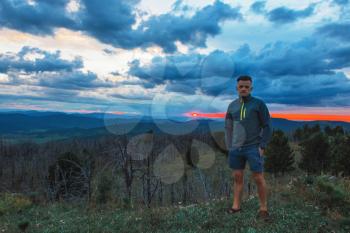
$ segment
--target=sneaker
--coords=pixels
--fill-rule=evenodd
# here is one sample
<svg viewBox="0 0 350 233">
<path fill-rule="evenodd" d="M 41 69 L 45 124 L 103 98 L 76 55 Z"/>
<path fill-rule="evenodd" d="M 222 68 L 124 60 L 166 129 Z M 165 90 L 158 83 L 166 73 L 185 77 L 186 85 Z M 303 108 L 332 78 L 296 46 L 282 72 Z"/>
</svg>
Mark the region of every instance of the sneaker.
<svg viewBox="0 0 350 233">
<path fill-rule="evenodd" d="M 233 214 L 241 211 L 242 209 L 241 208 L 237 209 L 235 209 L 231 207 L 227 209 L 226 212 L 230 214 Z"/>
<path fill-rule="evenodd" d="M 271 217 L 268 211 L 266 210 L 259 210 L 257 216 L 257 218 L 265 221 L 270 221 L 271 219 Z"/>
</svg>

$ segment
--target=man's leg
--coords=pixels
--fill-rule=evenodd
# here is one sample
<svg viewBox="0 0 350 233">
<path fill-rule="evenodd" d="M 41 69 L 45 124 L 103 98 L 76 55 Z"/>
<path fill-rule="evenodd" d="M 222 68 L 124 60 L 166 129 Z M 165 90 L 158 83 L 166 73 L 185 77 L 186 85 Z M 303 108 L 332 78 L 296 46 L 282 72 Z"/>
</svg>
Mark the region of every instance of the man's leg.
<svg viewBox="0 0 350 233">
<path fill-rule="evenodd" d="M 229 163 L 230 167 L 232 170 L 233 181 L 233 185 L 232 186 L 234 195 L 232 208 L 234 209 L 238 209 L 240 208 L 240 204 L 243 188 L 243 174 L 246 162 L 246 160 L 241 154 L 241 148 L 236 148 L 234 149 L 230 149 L 229 154 Z"/>
<path fill-rule="evenodd" d="M 253 172 L 253 176 L 258 188 L 258 194 L 260 202 L 260 210 L 267 210 L 267 200 L 266 183 L 263 172 Z"/>
<path fill-rule="evenodd" d="M 234 169 L 232 173 L 234 181 L 233 189 L 234 195 L 233 204 L 232 208 L 235 209 L 239 209 L 240 207 L 241 198 L 243 189 L 243 180 L 244 170 L 238 170 Z"/>
</svg>

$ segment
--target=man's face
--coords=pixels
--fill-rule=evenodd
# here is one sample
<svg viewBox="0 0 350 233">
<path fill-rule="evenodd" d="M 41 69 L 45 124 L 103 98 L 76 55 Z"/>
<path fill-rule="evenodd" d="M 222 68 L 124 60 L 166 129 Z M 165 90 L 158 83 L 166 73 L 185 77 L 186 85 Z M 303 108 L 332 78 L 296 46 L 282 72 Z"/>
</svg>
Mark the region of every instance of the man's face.
<svg viewBox="0 0 350 233">
<path fill-rule="evenodd" d="M 237 84 L 236 88 L 239 95 L 240 96 L 247 96 L 251 93 L 252 89 L 253 89 L 252 84 L 249 80 L 240 80 Z"/>
</svg>

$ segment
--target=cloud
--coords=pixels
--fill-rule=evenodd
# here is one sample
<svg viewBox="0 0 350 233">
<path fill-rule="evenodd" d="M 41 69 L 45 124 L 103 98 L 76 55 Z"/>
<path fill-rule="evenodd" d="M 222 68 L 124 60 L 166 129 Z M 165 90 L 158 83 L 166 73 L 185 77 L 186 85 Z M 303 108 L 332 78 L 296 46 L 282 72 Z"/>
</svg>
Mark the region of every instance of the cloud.
<svg viewBox="0 0 350 233">
<path fill-rule="evenodd" d="M 312 15 L 314 12 L 316 4 L 312 4 L 306 8 L 302 10 L 295 10 L 285 7 L 279 7 L 272 10 L 267 13 L 266 14 L 267 17 L 269 21 L 279 24 L 283 24 L 292 23 L 300 19 L 306 18 Z"/>
<path fill-rule="evenodd" d="M 206 56 L 202 54 L 170 55 L 164 58 L 156 57 L 151 63 L 142 65 L 140 61 L 135 61 L 130 67 L 129 74 L 137 77 L 142 80 L 145 88 L 154 87 L 158 85 L 165 85 L 167 91 L 191 95 L 200 93 L 210 96 L 231 96 L 235 86 L 235 77 L 241 74 L 249 74 L 254 77 L 255 93 L 273 103 L 315 105 L 329 104 L 336 103 L 349 104 L 345 101 L 341 102 L 350 92 L 350 80 L 340 70 L 350 66 L 350 46 L 339 44 L 334 44 L 315 35 L 314 37 L 306 38 L 293 43 L 279 42 L 268 44 L 259 52 L 252 51 L 248 45 L 244 45 L 235 51 L 227 52 L 216 50 Z M 342 99 L 337 99 L 337 95 L 343 95 Z"/>
<path fill-rule="evenodd" d="M 6 74 L 8 77 L 7 85 L 31 85 L 45 87 L 76 90 L 91 89 L 102 87 L 110 87 L 118 85 L 115 83 L 104 81 L 98 78 L 96 74 L 90 71 L 84 72 L 80 70 L 83 66 L 83 62 L 80 57 L 77 57 L 73 60 L 66 60 L 61 58 L 60 50 L 52 53 L 37 48 L 24 46 L 18 53 L 10 53 L 0 54 L 0 73 Z"/>
<path fill-rule="evenodd" d="M 107 82 L 100 80 L 95 73 L 91 72 L 84 73 L 79 71 L 73 72 L 65 72 L 42 74 L 36 77 L 39 79 L 38 85 L 44 87 L 49 87 L 62 89 L 73 90 L 77 90 L 92 89 L 104 87 L 114 87 L 113 83 Z"/>
<path fill-rule="evenodd" d="M 112 97 L 114 97 L 120 99 L 137 100 L 141 100 L 143 101 L 148 100 L 152 100 L 154 96 L 154 94 L 153 93 L 149 93 L 143 89 L 141 88 L 133 88 L 131 87 L 127 89 L 126 90 L 124 93 L 116 93 L 109 95 Z"/>
<path fill-rule="evenodd" d="M 333 47 L 323 41 L 312 38 L 306 38 L 294 43 L 277 42 L 268 44 L 258 53 L 252 51 L 248 45 L 244 45 L 233 52 L 225 52 L 217 50 L 212 52 L 206 56 L 199 54 L 192 54 L 168 56 L 166 58 L 158 57 L 154 58 L 150 64 L 140 65 L 140 61 L 136 60 L 130 66 L 129 74 L 156 84 L 164 84 L 166 80 L 178 80 L 201 79 L 211 77 L 232 77 L 239 74 L 248 73 L 263 76 L 276 77 L 290 75 L 298 76 L 324 74 L 334 74 L 334 70 L 345 68 L 349 65 L 346 58 L 349 54 L 349 47 L 343 46 Z"/>
<path fill-rule="evenodd" d="M 350 23 L 329 23 L 317 29 L 317 32 L 321 34 L 339 39 L 345 42 L 348 42 L 350 39 Z"/>
<path fill-rule="evenodd" d="M 52 102 L 71 103 L 82 104 L 86 104 L 98 106 L 107 106 L 113 104 L 113 102 L 108 100 L 101 99 L 94 97 L 83 97 L 78 95 L 80 94 L 76 91 L 67 90 L 59 89 L 44 89 L 40 94 L 40 96 L 31 93 L 25 94 L 27 93 L 17 94 L 0 94 L 0 98 L 2 99 L 2 104 L 7 102 L 11 103 L 16 102 L 20 103 L 21 101 L 26 102 L 33 103 L 37 103 L 43 106 L 49 106 L 46 101 Z"/>
<path fill-rule="evenodd" d="M 296 10 L 285 7 L 284 6 L 272 9 L 273 10 L 269 11 L 266 8 L 266 1 L 258 1 L 254 3 L 250 6 L 250 10 L 255 13 L 264 15 L 269 21 L 278 24 L 286 24 L 295 22 L 300 19 L 306 18 L 310 16 L 314 13 L 317 3 L 310 4 L 307 8 L 300 10 Z"/>
<path fill-rule="evenodd" d="M 334 74 L 336 70 L 348 67 L 350 63 L 346 62 L 346 57 L 349 56 L 349 46 L 345 46 L 340 44 L 336 45 L 331 41 L 327 41 L 316 37 L 306 38 L 293 43 L 279 42 L 268 44 L 260 51 L 260 53 L 255 54 L 248 49 L 242 54 L 242 52 L 233 54 L 235 58 L 237 72 L 242 73 L 250 73 L 262 76 L 268 76 L 272 78 L 282 76 L 289 76 L 287 75 L 299 76 L 329 74 Z"/>
<path fill-rule="evenodd" d="M 172 7 L 172 11 L 181 12 L 185 12 L 193 9 L 189 6 L 184 4 L 183 1 L 184 0 L 177 0 L 173 3 Z"/>
<path fill-rule="evenodd" d="M 73 90 L 55 89 L 51 88 L 47 88 L 40 91 L 40 96 L 33 93 L 24 93 L 18 94 L 14 90 L 14 92 L 10 94 L 6 94 L 0 93 L 0 98 L 2 101 L 0 106 L 13 105 L 13 103 L 24 104 L 27 106 L 33 105 L 40 106 L 51 109 L 55 111 L 60 108 L 64 108 L 63 111 L 69 109 L 69 108 L 78 109 L 90 108 L 95 109 L 101 109 L 102 112 L 107 111 L 134 112 L 138 112 L 146 114 L 150 114 L 149 111 L 149 105 L 142 103 L 138 103 L 134 101 L 128 101 L 128 99 L 121 95 L 120 98 L 114 98 L 110 96 L 107 98 L 95 94 L 90 96 L 82 95 L 79 91 Z M 52 106 L 57 106 L 56 108 Z"/>
<path fill-rule="evenodd" d="M 350 1 L 348 0 L 333 0 L 333 3 L 343 6 L 347 5 Z"/>
<path fill-rule="evenodd" d="M 106 49 L 108 48 L 104 49 L 103 48 L 103 52 L 107 55 L 115 55 L 118 54 L 114 51 L 110 49 Z"/>
<path fill-rule="evenodd" d="M 19 0 L 15 1 L 7 0 L 2 0 L 0 3 L 0 27 L 5 27 L 37 35 L 54 35 L 54 29 L 60 27 L 71 28 L 75 24 L 74 20 L 71 15 L 67 12 L 65 7 L 69 0 L 46 1 L 42 0 L 36 1 L 32 4 L 25 0 Z"/>
<path fill-rule="evenodd" d="M 231 53 L 226 53 L 220 50 L 216 50 L 207 55 L 193 53 L 191 54 L 183 54 L 171 55 L 164 57 L 155 57 L 150 63 L 141 65 L 140 60 L 135 60 L 130 64 L 129 75 L 138 77 L 141 81 L 141 85 L 145 88 L 153 88 L 158 85 L 165 85 L 166 91 L 183 93 L 186 94 L 195 94 L 199 92 L 210 95 L 216 95 L 228 93 L 223 86 L 231 84 L 234 76 L 238 75 L 235 62 L 234 57 Z M 238 57 L 241 51 L 240 49 L 237 53 Z"/>
<path fill-rule="evenodd" d="M 251 5 L 250 10 L 257 14 L 263 14 L 265 11 L 266 2 L 264 1 L 258 1 L 256 2 L 255 2 Z"/>
<path fill-rule="evenodd" d="M 201 86 L 205 87 L 204 90 L 212 89 L 223 83 L 227 83 L 235 73 L 234 68 L 234 62 L 232 57 L 226 53 L 218 50 L 212 52 L 207 56 L 199 54 L 183 54 L 171 55 L 164 57 L 155 57 L 150 63 L 142 65 L 139 60 L 135 60 L 130 64 L 129 75 L 138 77 L 141 81 L 141 85 L 146 88 L 153 88 L 158 85 L 165 85 L 166 91 L 177 92 L 188 94 L 194 94 L 199 91 Z M 213 82 L 213 77 L 215 77 L 215 81 Z"/>
<path fill-rule="evenodd" d="M 131 49 L 139 47 L 144 48 L 157 45 L 163 48 L 167 52 L 175 52 L 177 48 L 174 42 L 179 41 L 185 44 L 197 47 L 205 47 L 208 36 L 216 36 L 221 32 L 220 23 L 226 20 L 237 20 L 242 18 L 238 8 L 232 8 L 231 6 L 220 1 L 217 1 L 196 11 L 194 15 L 190 17 L 183 15 L 176 15 L 171 12 L 157 16 L 151 16 L 146 21 L 141 21 L 137 28 L 132 28 L 136 22 L 136 6 L 139 0 L 107 0 L 102 2 L 98 0 L 81 0 L 79 9 L 75 12 L 69 12 L 65 9 L 69 0 L 51 1 L 36 1 L 33 6 L 25 0 L 19 0 L 14 2 L 9 0 L 4 0 L 0 2 L 0 27 L 5 27 L 37 35 L 53 35 L 56 28 L 63 27 L 71 30 L 80 31 L 93 37 L 106 44 L 125 49 Z M 174 5 L 177 9 L 182 5 L 181 1 Z"/>
<path fill-rule="evenodd" d="M 25 46 L 17 53 L 0 54 L 0 73 L 6 73 L 10 70 L 14 70 L 26 72 L 34 72 L 57 71 L 72 71 L 83 67 L 83 63 L 80 57 L 76 57 L 75 59 L 71 61 L 63 59 L 61 57 L 60 51 L 56 51 L 55 53 L 50 53 L 37 48 L 29 47 Z M 31 56 L 40 56 L 34 59 L 30 59 Z"/>
<path fill-rule="evenodd" d="M 263 82 L 258 81 L 253 94 L 260 96 L 269 103 L 289 104 L 307 106 L 350 106 L 349 102 L 346 99 L 350 98 L 350 81 L 343 73 L 339 72 L 331 75 L 311 75 L 299 77 L 295 76 L 288 76 L 270 81 L 267 76 Z"/>
<path fill-rule="evenodd" d="M 143 80 L 151 82 L 155 84 L 163 84 L 167 81 L 192 80 L 215 76 L 220 77 L 232 77 L 234 74 L 235 65 L 233 57 L 229 54 L 219 50 L 216 50 L 207 55 L 199 54 L 195 53 L 185 54 L 169 55 L 165 57 L 154 57 L 150 63 L 142 65 L 139 60 L 134 60 L 130 65 L 129 74 L 137 77 Z"/>
<path fill-rule="evenodd" d="M 71 72 L 62 71 L 58 72 L 43 72 L 32 74 L 21 73 L 15 72 L 10 72 L 8 75 L 8 81 L 0 83 L 1 84 L 16 86 L 20 85 L 40 87 L 41 88 L 51 88 L 71 90 L 86 90 L 88 89 L 93 90 L 97 88 L 102 88 L 115 87 L 119 84 L 108 81 L 104 81 L 98 78 L 96 74 L 92 72 L 84 72 L 76 70 Z"/>
<path fill-rule="evenodd" d="M 127 48 L 131 48 L 136 47 L 138 38 L 135 38 L 135 35 L 132 29 L 132 25 L 136 22 L 134 8 L 139 1 L 135 0 L 121 0 L 117 1 L 111 0 L 107 0 L 102 2 L 98 0 L 82 0 L 81 3 L 82 6 L 77 13 L 77 19 L 73 28 L 74 29 L 79 30 L 87 34 L 96 38 L 103 43 L 110 44 L 116 47 Z"/>
<path fill-rule="evenodd" d="M 176 16 L 170 13 L 150 17 L 147 21 L 143 22 L 137 30 L 138 38 L 142 39 L 144 45 L 157 45 L 163 48 L 167 52 L 173 52 L 177 50 L 175 43 L 177 41 L 196 47 L 206 47 L 206 41 L 208 37 L 218 35 L 221 31 L 219 23 L 225 20 L 234 19 L 241 19 L 242 16 L 237 8 L 233 8 L 227 4 L 217 1 L 212 5 L 207 6 L 197 11 L 192 17 Z"/>
</svg>

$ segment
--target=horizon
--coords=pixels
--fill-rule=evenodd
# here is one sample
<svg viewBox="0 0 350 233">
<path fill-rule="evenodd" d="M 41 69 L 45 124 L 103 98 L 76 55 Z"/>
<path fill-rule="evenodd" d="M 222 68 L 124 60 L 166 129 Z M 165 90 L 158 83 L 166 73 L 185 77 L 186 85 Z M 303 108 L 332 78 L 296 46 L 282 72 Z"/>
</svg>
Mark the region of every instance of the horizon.
<svg viewBox="0 0 350 233">
<path fill-rule="evenodd" d="M 292 121 L 302 122 L 306 121 L 322 121 L 343 122 L 350 123 L 350 116 L 346 115 L 328 114 L 306 114 L 284 113 L 278 113 L 270 112 L 271 118 L 276 119 L 282 119 Z M 122 116 L 141 118 L 144 117 L 149 117 L 153 119 L 169 119 L 169 117 L 159 116 L 145 115 L 139 116 L 141 115 L 128 115 L 123 113 L 105 112 L 93 112 L 95 111 L 87 112 L 76 112 L 72 111 L 68 112 L 60 111 L 55 111 L 24 109 L 19 110 L 17 109 L 9 109 L 5 110 L 0 108 L 0 113 L 26 112 L 51 113 L 77 114 L 86 115 L 94 114 Z M 179 118 L 198 119 L 218 119 L 224 120 L 226 112 L 211 113 L 195 112 L 188 112 L 181 115 L 170 117 L 173 119 Z"/>
</svg>

